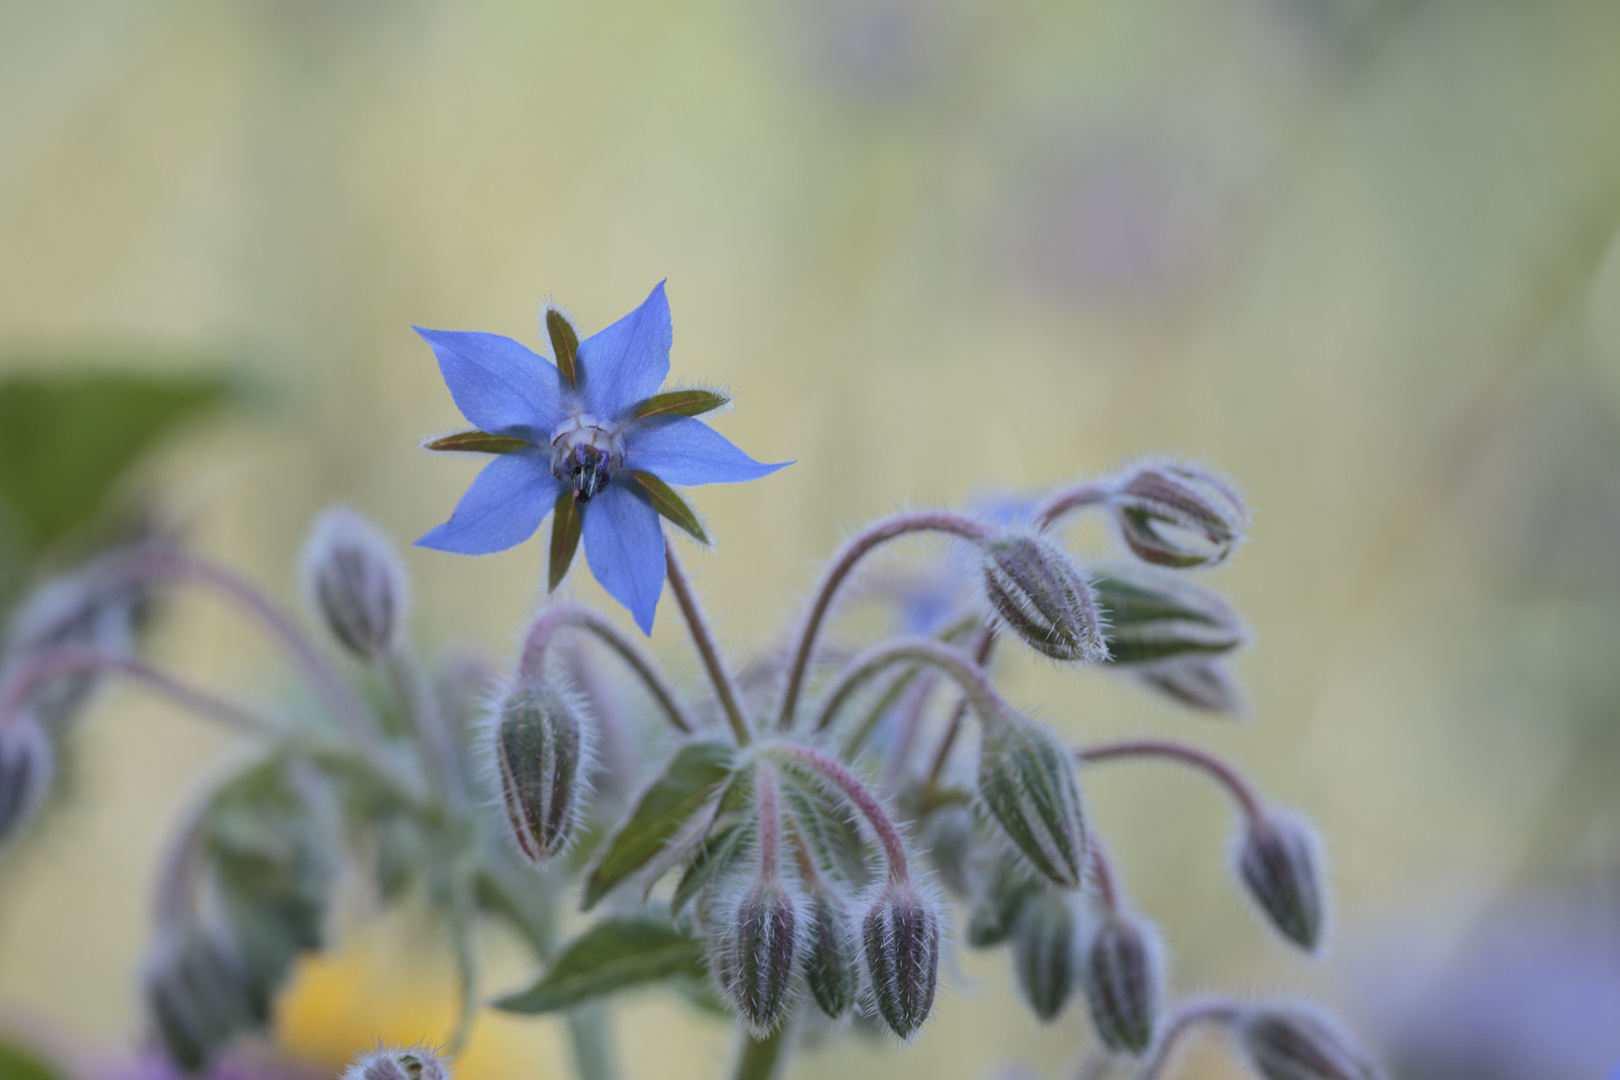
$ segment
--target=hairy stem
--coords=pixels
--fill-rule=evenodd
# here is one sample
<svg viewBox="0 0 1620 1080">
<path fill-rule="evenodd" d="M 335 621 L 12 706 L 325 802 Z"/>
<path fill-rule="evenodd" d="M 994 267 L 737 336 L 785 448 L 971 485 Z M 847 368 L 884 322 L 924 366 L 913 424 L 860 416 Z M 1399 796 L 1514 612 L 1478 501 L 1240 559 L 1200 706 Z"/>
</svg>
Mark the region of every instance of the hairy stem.
<svg viewBox="0 0 1620 1080">
<path fill-rule="evenodd" d="M 781 822 L 777 799 L 776 778 L 768 768 L 760 768 L 757 772 L 755 785 L 758 816 L 758 843 L 761 880 L 775 882 L 779 875 L 780 834 Z"/>
<path fill-rule="evenodd" d="M 961 729 L 970 700 L 965 695 L 957 702 L 949 718 L 929 769 L 928 784 L 930 789 L 937 786 L 943 774 Z M 995 631 L 987 624 L 981 624 L 972 643 L 971 654 L 976 665 L 982 670 L 988 663 L 996 642 Z"/>
<path fill-rule="evenodd" d="M 715 688 L 719 700 L 739 746 L 746 746 L 751 740 L 749 726 L 740 707 L 735 687 L 721 655 L 715 645 L 695 596 L 675 554 L 673 547 L 666 535 L 665 544 L 668 577 L 689 628 L 691 635 Z"/>
<path fill-rule="evenodd" d="M 1199 748 L 1173 740 L 1153 739 L 1129 739 L 1090 745 L 1076 750 L 1076 757 L 1085 764 L 1132 757 L 1157 757 L 1173 761 L 1202 771 L 1213 778 L 1227 790 L 1249 821 L 1257 820 L 1263 812 L 1263 802 L 1253 787 L 1237 770 L 1213 755 Z"/>
<path fill-rule="evenodd" d="M 527 677 L 538 677 L 543 674 L 546 652 L 557 632 L 565 628 L 577 628 L 591 633 L 615 651 L 639 678 L 670 723 L 681 732 L 690 732 L 696 728 L 691 715 L 655 661 L 644 649 L 609 620 L 591 609 L 571 604 L 550 608 L 534 622 L 525 641 L 519 665 L 520 674 Z"/>
<path fill-rule="evenodd" d="M 948 512 L 927 512 L 900 515 L 874 524 L 852 538 L 834 558 L 816 591 L 799 637 L 783 690 L 777 727 L 786 730 L 792 723 L 818 634 L 839 589 L 855 566 L 871 550 L 890 540 L 915 532 L 942 532 L 975 542 L 982 542 L 995 534 L 989 527 L 967 516 Z"/>
<path fill-rule="evenodd" d="M 743 1030 L 744 1043 L 733 1076 L 734 1080 L 775 1080 L 785 1063 L 784 1051 L 789 1037 L 788 1030 L 791 1024 L 791 1020 L 785 1022 L 772 1033 L 764 1038 L 758 1038 Z"/>
<path fill-rule="evenodd" d="M 1227 999 L 1209 998 L 1184 1002 L 1172 1011 L 1156 1044 L 1136 1075 L 1136 1080 L 1159 1080 L 1177 1043 L 1192 1027 L 1209 1024 L 1229 1025 L 1236 1021 L 1242 1010 L 1238 1004 Z"/>
<path fill-rule="evenodd" d="M 1031 521 L 1038 530 L 1045 530 L 1061 518 L 1074 510 L 1106 503 L 1114 494 L 1117 485 L 1107 481 L 1080 483 L 1056 493 L 1042 503 L 1032 512 Z"/>
<path fill-rule="evenodd" d="M 909 878 L 908 859 L 898 830 L 879 802 L 863 784 L 842 764 L 812 748 L 799 743 L 777 743 L 770 748 L 779 756 L 799 763 L 817 772 L 842 794 L 867 820 L 884 852 L 891 882 L 904 884 Z"/>
<path fill-rule="evenodd" d="M 839 675 L 823 700 L 813 726 L 816 731 L 826 730 L 851 695 L 865 683 L 890 666 L 905 662 L 919 662 L 943 671 L 963 689 L 966 698 L 984 723 L 997 723 L 1007 715 L 1008 707 L 984 671 L 959 650 L 944 645 L 930 638 L 915 637 L 898 639 L 872 647 L 854 658 Z"/>
</svg>

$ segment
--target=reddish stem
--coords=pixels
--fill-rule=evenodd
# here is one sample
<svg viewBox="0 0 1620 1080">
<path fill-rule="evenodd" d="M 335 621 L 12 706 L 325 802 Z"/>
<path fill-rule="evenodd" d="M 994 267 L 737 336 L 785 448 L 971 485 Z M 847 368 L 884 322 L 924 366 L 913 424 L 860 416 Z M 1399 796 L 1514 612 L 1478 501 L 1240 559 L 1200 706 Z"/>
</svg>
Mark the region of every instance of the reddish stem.
<svg viewBox="0 0 1620 1080">
<path fill-rule="evenodd" d="M 1114 493 L 1116 485 L 1105 481 L 1082 483 L 1056 493 L 1043 502 L 1032 512 L 1031 521 L 1038 530 L 1045 530 L 1066 514 L 1076 509 L 1107 503 Z"/>
<path fill-rule="evenodd" d="M 849 770 L 833 759 L 807 746 L 791 743 L 779 743 L 773 748 L 774 752 L 812 768 L 839 790 L 869 822 L 885 854 L 891 883 L 902 884 L 909 880 L 908 860 L 898 830 L 876 798 Z"/>
<path fill-rule="evenodd" d="M 953 710 L 930 767 L 928 782 L 930 786 L 936 785 L 943 774 L 963 722 L 969 702 L 965 694 L 957 703 Z M 994 649 L 996 638 L 995 632 L 987 623 L 980 626 L 973 641 L 972 655 L 975 663 L 982 670 L 987 663 Z"/>
<path fill-rule="evenodd" d="M 1076 749 L 1076 756 L 1081 762 L 1092 763 L 1127 757 L 1160 757 L 1187 765 L 1203 771 L 1218 781 L 1232 796 L 1248 819 L 1255 821 L 1263 815 L 1263 802 L 1250 783 L 1235 769 L 1216 757 L 1198 748 L 1172 740 L 1150 739 L 1132 739 L 1097 744 Z"/>
<path fill-rule="evenodd" d="M 594 635 L 614 650 L 639 677 L 672 725 L 683 733 L 696 729 L 688 711 L 653 659 L 632 639 L 607 618 L 588 608 L 570 604 L 550 608 L 534 621 L 525 640 L 519 663 L 520 677 L 538 678 L 543 675 L 546 652 L 557 632 L 565 628 L 582 629 Z"/>
<path fill-rule="evenodd" d="M 717 696 L 740 747 L 745 746 L 751 741 L 749 726 L 741 709 L 733 682 L 721 655 L 712 639 L 705 619 L 667 536 L 665 542 L 667 574 L 689 628 L 691 636 L 715 688 Z"/>
</svg>

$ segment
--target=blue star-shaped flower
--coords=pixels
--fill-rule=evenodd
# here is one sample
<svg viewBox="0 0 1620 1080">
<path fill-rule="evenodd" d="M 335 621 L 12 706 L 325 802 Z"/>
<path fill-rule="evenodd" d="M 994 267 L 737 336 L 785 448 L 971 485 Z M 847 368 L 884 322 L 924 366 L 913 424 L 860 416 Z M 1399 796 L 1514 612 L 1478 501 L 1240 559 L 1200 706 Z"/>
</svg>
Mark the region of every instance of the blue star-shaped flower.
<svg viewBox="0 0 1620 1080">
<path fill-rule="evenodd" d="M 696 517 L 670 486 L 755 480 L 783 466 L 756 462 L 695 416 L 726 403 L 723 396 L 699 389 L 658 393 L 668 373 L 672 329 L 662 282 L 638 309 L 581 343 L 558 311 L 546 314 L 557 364 L 511 339 L 490 333 L 417 330 L 434 350 L 446 383 L 461 413 L 478 429 L 435 441 L 430 448 L 498 453 L 480 473 L 446 522 L 417 540 L 418 545 L 461 554 L 484 554 L 508 549 L 528 539 L 554 509 L 551 587 L 564 575 L 582 533 L 588 563 L 597 581 L 629 610 L 643 631 L 649 634 L 665 576 L 664 538 L 658 519 L 660 512 L 707 543 Z"/>
</svg>

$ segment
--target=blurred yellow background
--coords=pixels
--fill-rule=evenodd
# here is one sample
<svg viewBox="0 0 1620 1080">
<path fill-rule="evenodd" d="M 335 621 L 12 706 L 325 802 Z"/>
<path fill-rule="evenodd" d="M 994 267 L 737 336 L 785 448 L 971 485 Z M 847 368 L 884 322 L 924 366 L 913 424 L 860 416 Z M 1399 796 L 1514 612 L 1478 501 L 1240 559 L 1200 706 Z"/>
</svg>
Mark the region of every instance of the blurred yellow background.
<svg viewBox="0 0 1620 1080">
<path fill-rule="evenodd" d="M 252 405 L 168 444 L 146 474 L 198 545 L 296 602 L 295 553 L 312 513 L 335 500 L 353 503 L 404 545 L 449 514 L 474 466 L 420 453 L 419 439 L 460 420 L 415 326 L 502 332 L 543 350 L 542 301 L 554 298 L 594 333 L 669 279 L 676 378 L 727 386 L 740 396 L 717 427 L 758 459 L 798 462 L 761 483 L 695 492 L 719 548 L 687 558 L 728 643 L 743 650 L 795 609 L 820 561 L 853 526 L 896 507 L 960 503 L 991 489 L 1038 490 L 1158 451 L 1198 458 L 1239 480 L 1257 513 L 1252 540 L 1216 578 L 1256 631 L 1240 666 L 1255 707 L 1242 727 L 1191 718 L 1106 677 L 1010 659 L 1009 693 L 1074 736 L 1143 731 L 1187 734 L 1243 763 L 1264 789 L 1318 823 L 1330 853 L 1335 925 L 1326 961 L 1306 962 L 1273 942 L 1225 879 L 1226 806 L 1199 781 L 1150 766 L 1097 772 L 1089 796 L 1138 906 L 1162 922 L 1176 990 L 1312 993 L 1386 1048 L 1377 1004 L 1387 984 L 1417 995 L 1493 916 L 1525 896 L 1597 895 L 1620 921 L 1620 254 L 1620 4 L 1389 0 L 711 0 L 679 3 L 372 0 L 0 2 L 0 360 L 9 372 L 49 354 L 219 355 L 256 390 Z M 74 795 L 0 871 L 0 1015 L 44 1023 L 110 1055 L 140 1034 L 135 983 L 157 850 L 178 811 L 230 742 L 134 690 L 114 687 L 84 719 Z M 798 1077 L 982 1077 L 1020 1061 L 1054 1076 L 1087 1037 L 1080 1009 L 1042 1028 L 1014 999 L 1003 953 L 952 959 L 937 1016 L 913 1049 L 855 1042 L 799 1059 Z M 401 958 L 415 931 L 405 925 L 354 934 L 338 957 L 301 971 L 282 1019 L 288 1045 L 331 1067 L 376 1036 L 450 1015 L 443 957 Z M 467 640 L 506 656 L 543 586 L 543 539 L 479 560 L 411 549 L 416 634 L 424 651 Z M 154 657 L 215 687 L 270 696 L 283 675 L 258 638 L 210 600 L 182 600 L 151 643 Z M 730 1036 L 680 1003 L 646 994 L 616 1012 L 629 1076 L 715 1077 Z M 461 1074 L 467 1079 L 566 1075 L 556 1023 L 486 1016 Z M 652 644 L 684 678 L 698 673 L 667 597 Z M 493 969 L 515 986 L 529 973 L 492 940 Z M 577 570 L 573 592 L 623 615 Z M 1206 1052 L 1183 1075 L 1231 1075 Z"/>
</svg>

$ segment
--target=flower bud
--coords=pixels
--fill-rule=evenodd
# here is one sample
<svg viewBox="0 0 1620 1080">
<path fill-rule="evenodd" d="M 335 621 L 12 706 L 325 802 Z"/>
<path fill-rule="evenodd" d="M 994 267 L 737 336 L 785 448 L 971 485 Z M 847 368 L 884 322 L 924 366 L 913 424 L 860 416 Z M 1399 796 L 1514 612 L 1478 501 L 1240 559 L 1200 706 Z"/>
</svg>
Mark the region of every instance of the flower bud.
<svg viewBox="0 0 1620 1080">
<path fill-rule="evenodd" d="M 83 647 L 111 655 L 127 655 L 134 650 L 137 630 L 148 614 L 153 599 L 146 585 L 103 572 L 95 566 L 46 581 L 19 604 L 7 627 L 4 669 L 12 673 L 38 654 L 62 647 Z M 93 672 L 76 672 L 49 679 L 31 693 L 25 705 L 46 731 L 56 732 L 72 721 L 98 681 Z"/>
<path fill-rule="evenodd" d="M 931 1011 L 937 985 L 940 944 L 940 920 L 932 905 L 908 882 L 891 882 L 866 914 L 862 929 L 865 962 L 877 1011 L 894 1034 L 907 1040 L 918 1030 Z"/>
<path fill-rule="evenodd" d="M 1133 667 L 1130 673 L 1147 687 L 1189 708 L 1239 717 L 1247 711 L 1246 699 L 1236 676 L 1225 661 L 1216 657 L 1189 654 L 1165 661 Z"/>
<path fill-rule="evenodd" d="M 818 1005 L 830 1018 L 837 1019 L 847 1014 L 855 1004 L 859 989 L 856 935 L 843 902 L 828 888 L 816 890 L 810 901 L 805 967 L 807 983 Z"/>
<path fill-rule="evenodd" d="M 422 1046 L 400 1049 L 381 1046 L 361 1057 L 344 1072 L 342 1080 L 449 1080 L 451 1073 L 447 1062 L 430 1049 Z"/>
<path fill-rule="evenodd" d="M 156 1032 L 173 1061 L 189 1073 L 201 1072 L 212 1057 L 238 1034 L 261 1028 L 269 1021 L 269 993 L 250 978 L 229 939 L 198 926 L 171 927 L 159 934 L 147 961 L 144 982 L 147 1001 Z"/>
<path fill-rule="evenodd" d="M 1043 1021 L 1053 1020 L 1066 1005 L 1073 985 L 1076 955 L 1075 942 L 1075 917 L 1067 895 L 1051 888 L 1044 888 L 1024 904 L 1018 921 L 1013 943 L 1014 968 L 1020 988 L 1038 1018 Z"/>
<path fill-rule="evenodd" d="M 713 950 L 714 968 L 724 994 L 754 1034 L 762 1037 L 776 1028 L 785 1015 L 791 982 L 799 961 L 801 938 L 798 905 L 777 877 L 765 877 L 744 894 L 717 927 L 718 938 Z"/>
<path fill-rule="evenodd" d="M 1244 1016 L 1238 1027 L 1238 1039 L 1254 1071 L 1266 1080 L 1382 1080 L 1384 1074 L 1349 1037 L 1327 1018 L 1297 1007 L 1270 1007 L 1253 1010 Z"/>
<path fill-rule="evenodd" d="M 1120 914 L 1109 914 L 1096 930 L 1085 950 L 1082 979 L 1094 1025 L 1101 1040 L 1110 1050 L 1141 1054 L 1152 1044 L 1160 1005 L 1159 949 L 1147 925 Z"/>
<path fill-rule="evenodd" d="M 395 645 L 406 602 L 404 569 L 391 545 L 369 522 L 345 507 L 332 507 L 322 513 L 314 523 L 304 551 L 304 574 L 313 603 L 334 636 L 358 657 L 373 661 L 387 654 Z"/>
<path fill-rule="evenodd" d="M 27 713 L 8 721 L 0 721 L 0 845 L 15 833 L 19 833 L 36 811 L 49 789 L 54 769 L 54 755 L 49 741 L 38 723 Z"/>
<path fill-rule="evenodd" d="M 1056 739 L 1041 727 L 1025 719 L 1014 717 L 986 727 L 981 745 L 978 778 L 978 793 L 1009 837 L 1042 874 L 1062 887 L 1078 889 L 1085 864 L 1085 834 L 1078 786 L 1072 757 Z"/>
<path fill-rule="evenodd" d="M 1092 591 L 1068 557 L 1052 543 L 1036 536 L 1015 534 L 996 538 L 985 544 L 983 570 L 986 598 L 1002 625 L 1039 653 L 1061 661 L 1099 662 L 1109 657 Z"/>
<path fill-rule="evenodd" d="M 524 855 L 537 866 L 562 849 L 571 837 L 582 799 L 580 790 L 587 772 L 580 766 L 588 751 L 583 727 L 561 696 L 547 682 L 533 681 L 516 687 L 502 706 L 494 732 L 494 754 L 500 778 L 503 799 L 513 834 Z"/>
<path fill-rule="evenodd" d="M 1276 929 L 1291 941 L 1308 951 L 1315 949 L 1320 939 L 1324 920 L 1324 896 L 1315 837 L 1307 823 L 1294 816 L 1268 810 L 1249 825 L 1237 854 L 1237 868 L 1246 888 Z"/>
<path fill-rule="evenodd" d="M 1105 620 L 1109 659 L 1120 666 L 1150 663 L 1180 656 L 1221 654 L 1245 643 L 1248 634 L 1238 616 L 1220 595 L 1177 575 L 1147 567 L 1116 564 L 1098 568 L 1093 586 L 1099 611 Z"/>
<path fill-rule="evenodd" d="M 1157 464 L 1140 467 L 1127 477 L 1112 501 L 1123 540 L 1140 559 L 1155 564 L 1181 568 L 1216 564 L 1226 559 L 1242 538 L 1249 514 L 1241 499 L 1229 485 L 1214 474 L 1191 465 Z"/>
</svg>

